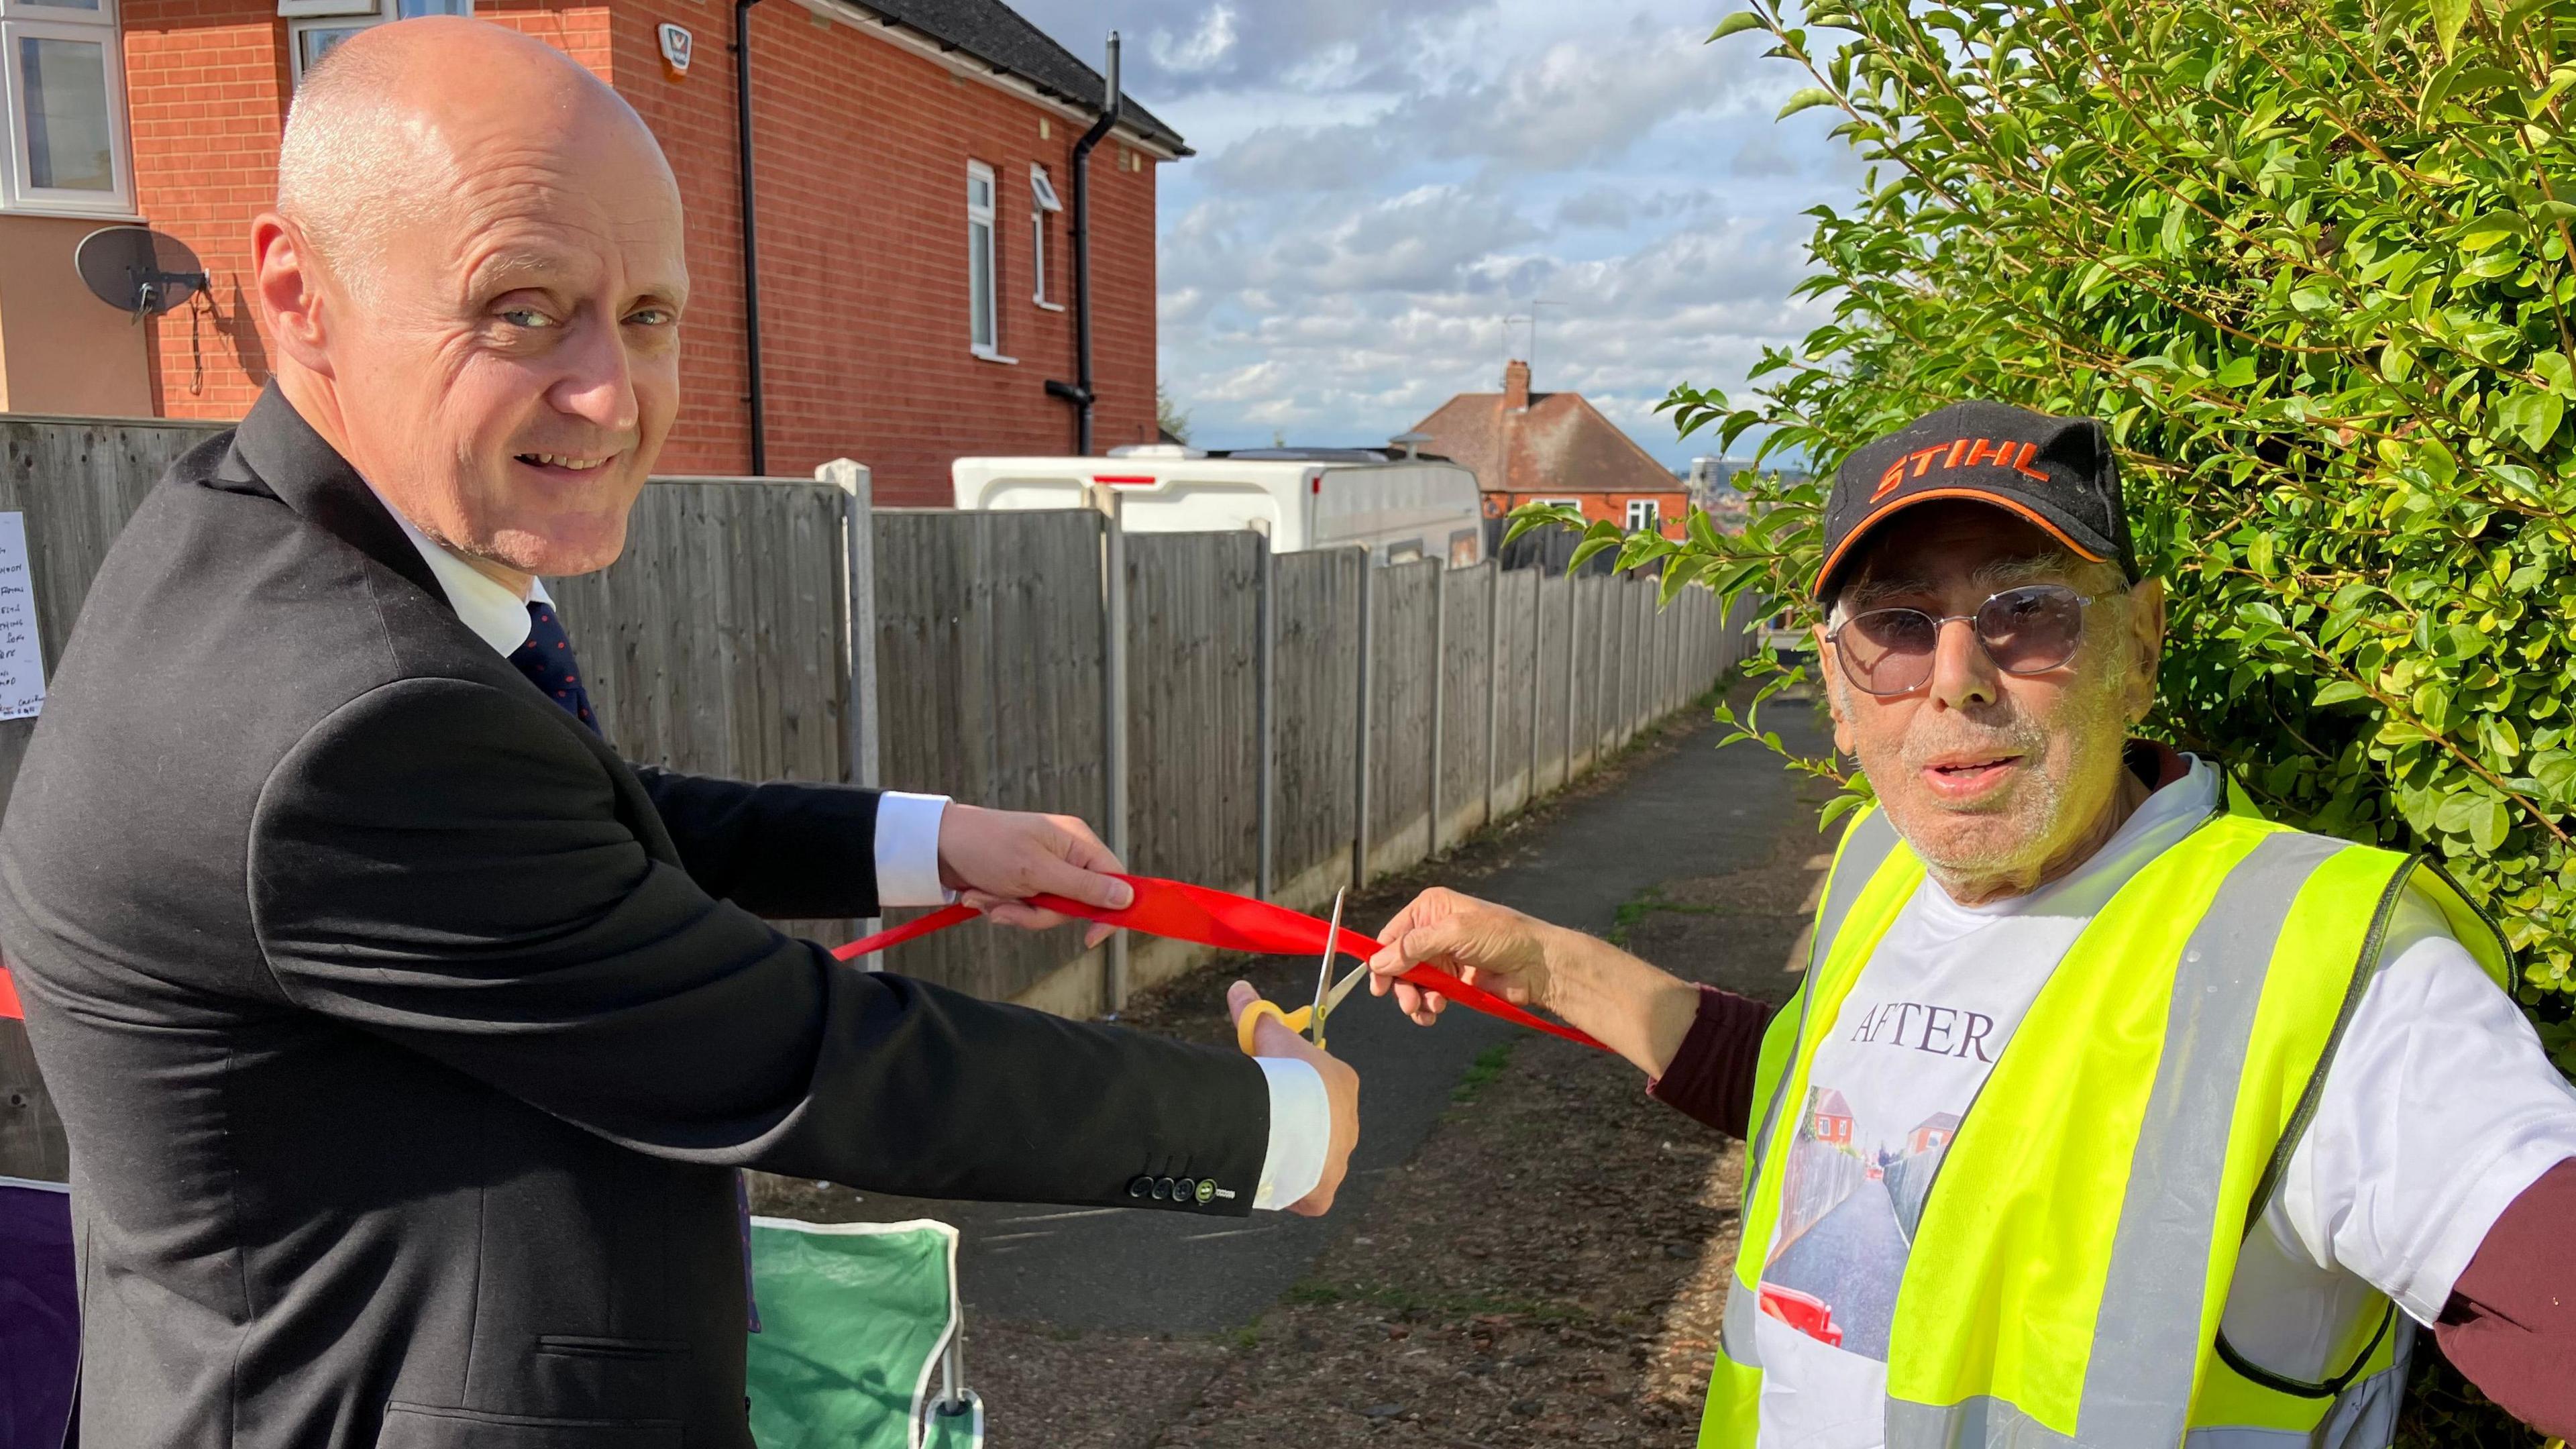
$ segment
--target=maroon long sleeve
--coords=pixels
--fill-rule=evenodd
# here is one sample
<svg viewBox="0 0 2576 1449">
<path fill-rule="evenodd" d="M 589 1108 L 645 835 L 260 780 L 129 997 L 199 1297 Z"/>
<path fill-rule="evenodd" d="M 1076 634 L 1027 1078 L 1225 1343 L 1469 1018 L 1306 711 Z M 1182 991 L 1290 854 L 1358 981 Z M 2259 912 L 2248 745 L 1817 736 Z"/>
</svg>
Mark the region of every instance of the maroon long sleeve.
<svg viewBox="0 0 2576 1449">
<path fill-rule="evenodd" d="M 1751 999 L 1702 984 L 1697 1011 L 1686 1037 L 1662 1076 L 1649 1083 L 1649 1095 L 1722 1132 L 1740 1138 L 1747 1137 L 1762 1038 L 1773 1008 Z"/>
<path fill-rule="evenodd" d="M 2542 1434 L 2576 1437 L 2576 1248 L 2576 1158 L 2558 1164 L 2519 1196 L 2496 1221 L 2458 1281 L 2435 1330 L 2443 1354 L 2488 1397 Z"/>
</svg>

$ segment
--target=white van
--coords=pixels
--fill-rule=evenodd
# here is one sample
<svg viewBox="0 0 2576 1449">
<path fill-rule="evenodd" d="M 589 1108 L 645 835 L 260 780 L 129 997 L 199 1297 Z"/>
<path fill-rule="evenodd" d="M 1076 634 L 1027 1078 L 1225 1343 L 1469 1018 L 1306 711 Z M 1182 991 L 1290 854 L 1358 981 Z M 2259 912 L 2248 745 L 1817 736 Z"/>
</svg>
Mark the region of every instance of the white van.
<svg viewBox="0 0 2576 1449">
<path fill-rule="evenodd" d="M 1484 558 L 1484 528 L 1476 477 L 1457 463 L 1390 450 L 1273 448 L 1204 453 L 1167 444 L 1119 449 L 1107 457 L 962 457 L 951 466 L 955 506 L 961 510 L 1092 508 L 1099 488 L 1116 488 L 1124 527 L 1128 532 L 1176 532 L 1251 529 L 1266 535 L 1277 553 L 1364 544 L 1380 564 L 1441 557 L 1453 566 L 1472 565 Z"/>
</svg>

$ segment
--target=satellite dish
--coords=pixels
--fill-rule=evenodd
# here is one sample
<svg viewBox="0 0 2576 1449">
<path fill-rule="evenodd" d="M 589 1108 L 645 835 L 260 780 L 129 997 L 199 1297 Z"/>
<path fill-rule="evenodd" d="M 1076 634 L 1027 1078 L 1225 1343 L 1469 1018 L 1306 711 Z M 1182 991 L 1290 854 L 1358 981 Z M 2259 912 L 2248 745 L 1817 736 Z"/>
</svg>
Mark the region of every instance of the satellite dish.
<svg viewBox="0 0 2576 1449">
<path fill-rule="evenodd" d="M 92 292 L 108 304 L 137 318 L 160 315 L 182 305 L 192 294 L 207 289 L 207 278 L 196 255 L 180 240 L 139 225 L 115 225 L 97 230 L 80 241 L 75 253 L 76 270 Z"/>
</svg>

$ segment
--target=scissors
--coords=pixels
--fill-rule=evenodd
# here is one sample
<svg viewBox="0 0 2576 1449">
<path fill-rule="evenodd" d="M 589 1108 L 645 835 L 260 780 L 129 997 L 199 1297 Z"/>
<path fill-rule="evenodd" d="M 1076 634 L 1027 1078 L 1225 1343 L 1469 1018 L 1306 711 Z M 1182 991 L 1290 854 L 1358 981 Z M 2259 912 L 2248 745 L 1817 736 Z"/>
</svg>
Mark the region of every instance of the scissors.
<svg viewBox="0 0 2576 1449">
<path fill-rule="evenodd" d="M 1332 975 L 1347 888 L 1337 892 L 1318 973 L 1314 1004 L 1286 1012 L 1268 999 L 1255 1000 L 1237 1020 L 1238 1045 L 1246 1055 L 1254 1054 L 1254 1027 L 1265 1017 L 1275 1017 L 1291 1031 L 1306 1033 L 1318 1049 L 1326 1047 L 1325 1020 L 1369 972 L 1365 962 L 1335 981 Z"/>
</svg>

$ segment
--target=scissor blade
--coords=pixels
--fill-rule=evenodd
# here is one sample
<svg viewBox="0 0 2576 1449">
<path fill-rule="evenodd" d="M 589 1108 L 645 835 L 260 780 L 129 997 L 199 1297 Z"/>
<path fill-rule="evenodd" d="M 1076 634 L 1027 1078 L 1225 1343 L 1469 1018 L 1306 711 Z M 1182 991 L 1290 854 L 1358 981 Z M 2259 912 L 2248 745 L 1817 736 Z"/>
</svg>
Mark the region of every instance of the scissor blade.
<svg viewBox="0 0 2576 1449">
<path fill-rule="evenodd" d="M 1310 1024 L 1310 1038 L 1320 1047 L 1324 1039 L 1325 1022 L 1334 1002 L 1332 971 L 1338 948 L 1338 938 L 1347 891 L 1346 887 L 1337 892 L 1324 949 L 1322 954 Z"/>
<path fill-rule="evenodd" d="M 1366 963 L 1353 968 L 1335 983 L 1325 1000 L 1324 1010 L 1327 1014 L 1336 1010 L 1343 1001 L 1370 972 Z"/>
</svg>

